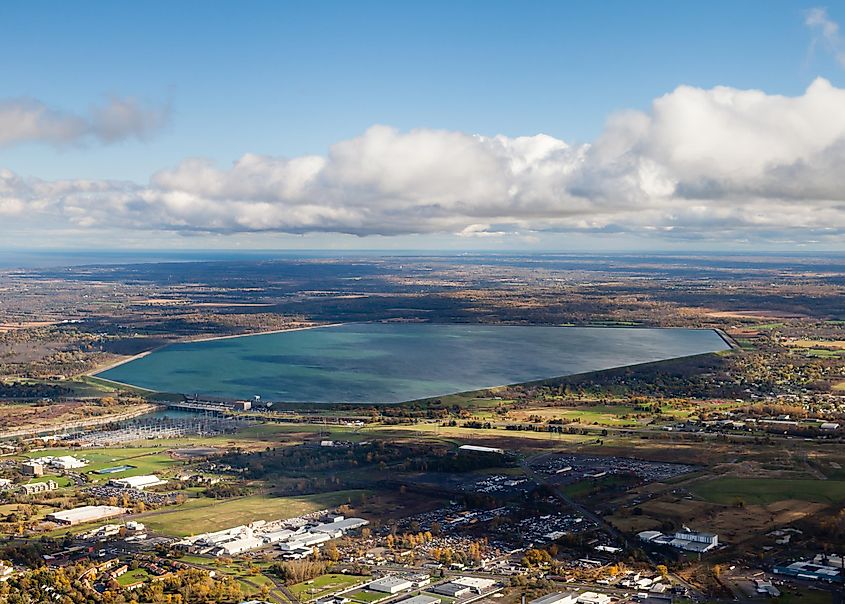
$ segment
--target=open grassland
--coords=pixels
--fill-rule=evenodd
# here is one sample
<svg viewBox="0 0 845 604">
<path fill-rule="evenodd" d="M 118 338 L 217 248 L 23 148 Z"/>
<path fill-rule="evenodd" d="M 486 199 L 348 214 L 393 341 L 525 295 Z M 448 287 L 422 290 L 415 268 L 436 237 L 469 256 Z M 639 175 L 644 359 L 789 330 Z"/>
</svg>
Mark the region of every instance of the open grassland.
<svg viewBox="0 0 845 604">
<path fill-rule="evenodd" d="M 364 582 L 368 578 L 363 576 L 332 573 L 322 575 L 312 580 L 296 584 L 290 587 L 290 591 L 301 601 L 308 601 L 318 599 L 331 594 L 347 589 Z"/>
<path fill-rule="evenodd" d="M 117 579 L 118 584 L 122 586 L 130 585 L 138 582 L 147 580 L 151 576 L 146 570 L 139 568 L 134 570 L 130 570 L 126 572 Z"/>
<path fill-rule="evenodd" d="M 352 490 L 310 495 L 283 497 L 276 497 L 262 494 L 223 500 L 202 497 L 190 499 L 181 505 L 169 507 L 139 515 L 135 518 L 142 522 L 150 529 L 162 534 L 177 536 L 185 536 L 224 529 L 258 520 L 268 520 L 285 519 L 347 503 L 361 491 Z"/>
<path fill-rule="evenodd" d="M 732 504 L 739 501 L 763 505 L 786 500 L 798 500 L 826 504 L 838 503 L 845 500 L 845 481 L 834 480 L 786 479 L 767 478 L 763 479 L 747 478 L 718 478 L 697 484 L 694 488 L 695 494 L 707 501 L 724 504 Z"/>
<path fill-rule="evenodd" d="M 545 420 L 563 419 L 584 424 L 594 424 L 619 427 L 632 427 L 644 423 L 647 419 L 634 417 L 638 413 L 632 406 L 622 405 L 596 405 L 592 406 L 566 407 L 551 406 L 527 409 L 508 413 L 506 419 L 512 419 L 526 422 L 531 416 L 537 416 Z"/>
</svg>

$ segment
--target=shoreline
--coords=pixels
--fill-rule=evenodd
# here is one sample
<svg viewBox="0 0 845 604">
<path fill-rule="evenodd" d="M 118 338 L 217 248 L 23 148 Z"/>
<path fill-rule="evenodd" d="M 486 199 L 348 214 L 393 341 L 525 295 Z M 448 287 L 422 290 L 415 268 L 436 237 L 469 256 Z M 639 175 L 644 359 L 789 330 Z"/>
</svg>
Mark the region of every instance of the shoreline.
<svg viewBox="0 0 845 604">
<path fill-rule="evenodd" d="M 344 325 L 346 323 L 330 323 L 332 324 L 312 325 L 287 329 L 280 329 L 239 334 L 235 334 L 219 336 L 206 336 L 182 341 L 180 340 L 161 345 L 156 347 L 92 370 L 81 375 L 91 377 L 112 383 L 125 386 L 129 386 L 152 392 L 157 392 L 148 389 L 98 376 L 99 374 L 135 360 L 142 358 L 152 353 L 172 345 L 197 343 L 210 341 L 230 339 L 254 336 L 267 335 L 329 327 L 336 327 Z"/>
<path fill-rule="evenodd" d="M 209 336 L 188 340 L 184 342 L 175 342 L 172 344 L 187 343 L 192 343 L 239 338 L 245 337 L 256 336 L 307 330 L 331 327 L 337 327 L 345 325 L 345 323 L 330 323 L 332 324 L 311 325 L 303 327 L 298 327 L 287 329 L 277 329 L 273 330 L 250 333 L 226 335 L 222 336 Z M 164 345 L 169 346 L 170 344 Z"/>
</svg>

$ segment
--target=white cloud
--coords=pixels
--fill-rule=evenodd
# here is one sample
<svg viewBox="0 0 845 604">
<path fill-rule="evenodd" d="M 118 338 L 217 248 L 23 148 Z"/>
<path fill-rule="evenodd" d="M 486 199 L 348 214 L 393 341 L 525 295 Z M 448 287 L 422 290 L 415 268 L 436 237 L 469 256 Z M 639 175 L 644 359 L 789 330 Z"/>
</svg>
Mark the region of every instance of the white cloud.
<svg viewBox="0 0 845 604">
<path fill-rule="evenodd" d="M 145 139 L 166 125 L 169 115 L 169 108 L 147 106 L 133 99 L 123 98 L 112 98 L 104 105 L 91 107 L 86 115 L 75 114 L 49 107 L 36 99 L 23 98 L 0 100 L 0 147 L 30 142 L 45 143 L 58 146 L 88 142 L 94 140 L 104 143 L 111 143 L 130 138 Z"/>
<path fill-rule="evenodd" d="M 190 159 L 153 175 L 147 185 L 115 181 L 42 181 L 0 171 L 0 214 L 71 226 L 144 229 L 185 233 L 308 232 L 345 233 L 359 236 L 446 233 L 467 237 L 523 237 L 539 231 L 629 233 L 678 238 L 801 240 L 838 236 L 845 230 L 845 91 L 819 78 L 801 96 L 789 97 L 723 87 L 705 89 L 683 86 L 655 100 L 648 112 L 623 112 L 610 117 L 602 135 L 591 145 L 574 146 L 546 135 L 513 138 L 424 129 L 402 132 L 386 126 L 374 126 L 358 137 L 334 144 L 325 155 L 288 158 L 246 155 L 225 170 L 203 159 Z"/>
<path fill-rule="evenodd" d="M 811 52 L 820 44 L 829 52 L 830 52 L 841 66 L 845 67 L 845 43 L 840 33 L 839 25 L 829 17 L 826 9 L 822 7 L 816 7 L 807 11 L 805 15 L 805 24 L 813 33 L 813 37 L 811 45 Z"/>
</svg>

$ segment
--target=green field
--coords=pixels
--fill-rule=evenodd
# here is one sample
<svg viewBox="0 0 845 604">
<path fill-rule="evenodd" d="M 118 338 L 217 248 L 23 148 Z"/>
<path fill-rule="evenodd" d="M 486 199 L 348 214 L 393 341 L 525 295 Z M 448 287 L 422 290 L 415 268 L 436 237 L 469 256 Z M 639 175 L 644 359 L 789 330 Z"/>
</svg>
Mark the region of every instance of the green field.
<svg viewBox="0 0 845 604">
<path fill-rule="evenodd" d="M 693 491 L 701 498 L 715 503 L 730 504 L 740 500 L 750 504 L 768 504 L 789 499 L 820 503 L 835 503 L 845 500 L 845 481 L 835 480 L 791 479 L 756 479 L 734 478 L 720 478 L 697 484 Z"/>
<path fill-rule="evenodd" d="M 299 599 L 303 601 L 314 600 L 352 587 L 363 582 L 367 578 L 358 575 L 336 574 L 324 574 L 310 581 L 296 584 L 290 587 L 290 591 Z M 385 593 L 380 595 L 384 597 Z"/>
<path fill-rule="evenodd" d="M 140 446 L 136 447 L 106 448 L 79 450 L 67 448 L 44 449 L 27 453 L 26 457 L 33 458 L 48 456 L 57 456 L 70 455 L 89 462 L 81 471 L 87 474 L 92 482 L 106 481 L 117 476 L 122 477 L 150 474 L 163 471 L 181 462 L 170 457 L 165 448 L 161 446 Z M 118 465 L 131 465 L 135 467 L 115 475 L 101 475 L 94 473 L 98 470 Z"/>
<path fill-rule="evenodd" d="M 779 597 L 770 601 L 778 604 L 832 604 L 834 600 L 831 592 L 818 589 L 801 589 L 793 591 L 786 591 Z"/>
<path fill-rule="evenodd" d="M 575 499 L 582 499 L 594 493 L 595 491 L 608 489 L 632 483 L 633 481 L 627 477 L 617 476 L 608 476 L 598 479 L 584 479 L 564 486 L 562 490 L 566 495 Z"/>
<path fill-rule="evenodd" d="M 27 484 L 46 482 L 46 481 L 51 480 L 55 482 L 61 488 L 69 486 L 73 483 L 70 478 L 66 476 L 44 475 L 44 476 L 32 478 Z"/>
<path fill-rule="evenodd" d="M 149 578 L 150 574 L 144 569 L 139 568 L 134 570 L 130 570 L 118 577 L 117 582 L 122 586 L 130 585 L 139 581 L 143 581 Z"/>
<path fill-rule="evenodd" d="M 166 535 L 185 536 L 224 529 L 258 520 L 274 520 L 294 517 L 310 512 L 333 507 L 345 503 L 361 491 L 352 490 L 301 496 L 283 497 L 275 497 L 267 495 L 254 495 L 224 500 L 201 497 L 190 499 L 183 504 L 169 507 L 139 515 L 135 518 L 152 530 Z"/>
<path fill-rule="evenodd" d="M 364 604 L 371 604 L 389 597 L 389 594 L 365 589 L 361 589 L 345 594 L 344 595 L 354 601 L 363 603 Z"/>
</svg>

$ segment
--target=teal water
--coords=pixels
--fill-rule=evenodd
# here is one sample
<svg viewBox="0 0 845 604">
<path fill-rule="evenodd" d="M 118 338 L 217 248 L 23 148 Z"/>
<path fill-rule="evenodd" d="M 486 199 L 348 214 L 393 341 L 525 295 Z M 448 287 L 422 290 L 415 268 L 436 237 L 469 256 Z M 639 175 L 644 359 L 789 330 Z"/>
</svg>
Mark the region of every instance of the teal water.
<svg viewBox="0 0 845 604">
<path fill-rule="evenodd" d="M 100 377 L 157 391 L 240 399 L 260 395 L 263 400 L 293 402 L 353 402 L 392 403 L 549 378 L 723 350 L 729 347 L 713 330 L 474 325 L 396 324 L 364 323 L 171 345 L 101 373 Z"/>
</svg>

